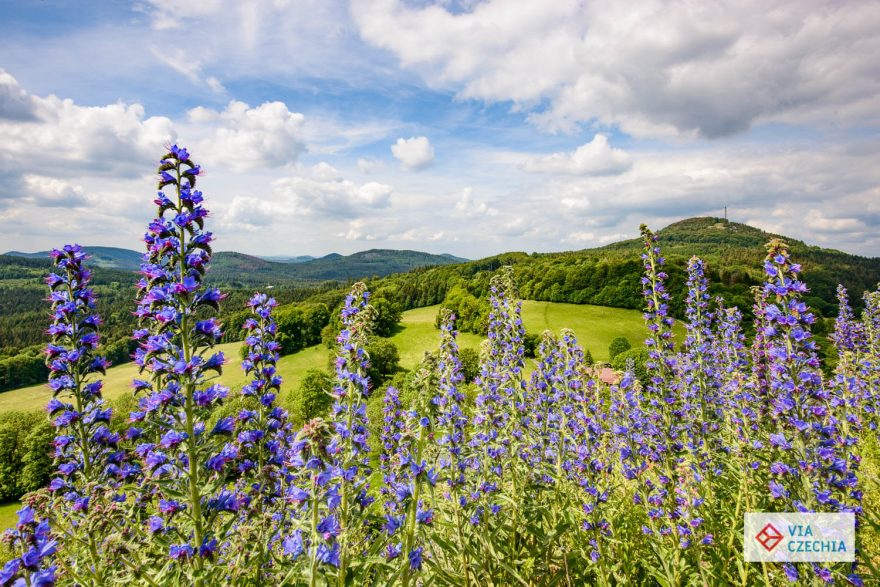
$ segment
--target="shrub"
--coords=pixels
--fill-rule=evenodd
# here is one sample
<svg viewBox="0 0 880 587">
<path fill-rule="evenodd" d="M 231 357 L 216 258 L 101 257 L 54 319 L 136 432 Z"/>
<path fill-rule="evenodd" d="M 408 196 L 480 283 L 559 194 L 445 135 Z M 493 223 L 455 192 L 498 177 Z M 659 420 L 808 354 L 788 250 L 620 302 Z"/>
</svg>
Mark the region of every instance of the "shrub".
<svg viewBox="0 0 880 587">
<path fill-rule="evenodd" d="M 36 491 L 44 487 L 48 484 L 53 463 L 52 448 L 52 442 L 55 437 L 54 428 L 48 420 L 42 420 L 35 425 L 27 435 L 24 440 L 20 481 L 20 489 L 23 493 Z"/>
<path fill-rule="evenodd" d="M 617 354 L 611 362 L 612 369 L 623 371 L 626 369 L 627 360 L 631 358 L 633 361 L 633 369 L 636 377 L 643 387 L 647 385 L 649 376 L 646 364 L 648 357 L 648 351 L 643 347 L 635 347 Z"/>
<path fill-rule="evenodd" d="M 536 334 L 527 333 L 523 340 L 524 353 L 525 357 L 530 358 L 535 358 L 537 349 L 540 342 L 540 336 Z"/>
<path fill-rule="evenodd" d="M 43 420 L 44 416 L 38 412 L 11 412 L 3 415 L 0 421 L 0 501 L 8 501 L 17 499 L 28 490 L 24 486 L 22 474 L 28 446 L 27 439 L 32 430 Z"/>
<path fill-rule="evenodd" d="M 384 382 L 400 370 L 399 359 L 399 353 L 395 344 L 389 339 L 374 336 L 370 336 L 366 349 L 370 359 L 370 363 L 367 372 L 374 389 L 378 389 Z"/>
<path fill-rule="evenodd" d="M 309 369 L 305 374 L 296 392 L 290 396 L 291 416 L 293 424 L 298 426 L 316 417 L 325 416 L 332 402 L 330 391 L 333 385 L 333 378 L 323 370 L 317 369 Z"/>
<path fill-rule="evenodd" d="M 463 348 L 459 350 L 459 358 L 461 362 L 462 369 L 462 373 L 465 383 L 471 383 L 478 376 L 480 371 L 479 358 L 479 353 L 476 349 L 468 348 Z"/>
<path fill-rule="evenodd" d="M 612 340 L 609 346 L 609 360 L 613 360 L 615 357 L 621 353 L 631 349 L 632 348 L 630 342 L 626 338 L 621 336 L 616 338 Z"/>
</svg>

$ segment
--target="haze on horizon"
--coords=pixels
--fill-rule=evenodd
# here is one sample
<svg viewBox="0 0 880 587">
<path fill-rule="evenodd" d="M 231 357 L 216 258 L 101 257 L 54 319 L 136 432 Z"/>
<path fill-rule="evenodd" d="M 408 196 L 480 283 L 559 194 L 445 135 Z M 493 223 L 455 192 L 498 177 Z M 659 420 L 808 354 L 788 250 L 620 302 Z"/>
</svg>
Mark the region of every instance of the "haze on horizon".
<svg viewBox="0 0 880 587">
<path fill-rule="evenodd" d="M 823 246 L 875 257 L 880 249 L 880 61 L 880 2 L 797 1 L 727 5 L 677 2 L 523 2 L 516 0 L 351 0 L 263 0 L 245 4 L 225 0 L 68 3 L 52 0 L 0 4 L 0 250 L 40 251 L 72 241 L 137 250 L 155 191 L 152 172 L 165 144 L 185 144 L 208 172 L 199 184 L 208 199 L 218 248 L 263 256 L 346 254 L 372 248 L 414 249 L 477 258 L 509 250 L 548 251 L 586 248 L 636 236 L 641 221 L 657 228 L 690 216 L 721 216 L 727 204 L 730 219 Z"/>
</svg>

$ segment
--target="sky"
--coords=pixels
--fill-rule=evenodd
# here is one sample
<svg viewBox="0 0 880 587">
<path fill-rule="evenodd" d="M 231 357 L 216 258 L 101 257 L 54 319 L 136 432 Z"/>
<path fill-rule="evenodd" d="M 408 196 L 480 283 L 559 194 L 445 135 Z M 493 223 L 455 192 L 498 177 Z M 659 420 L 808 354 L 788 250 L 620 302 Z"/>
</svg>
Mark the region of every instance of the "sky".
<svg viewBox="0 0 880 587">
<path fill-rule="evenodd" d="M 728 218 L 819 245 L 874 257 L 880 249 L 880 2 L 832 0 L 705 2 L 530 0 L 185 0 L 83 2 L 0 0 L 0 250 L 40 251 L 69 242 L 140 249 L 144 226 L 154 215 L 155 166 L 169 144 L 185 145 L 206 172 L 200 182 L 219 249 L 262 255 L 321 255 L 379 248 L 405 248 L 477 258 L 512 250 L 543 252 L 582 249 L 637 236 L 642 221 L 657 229 L 682 218 L 728 214 Z"/>
</svg>

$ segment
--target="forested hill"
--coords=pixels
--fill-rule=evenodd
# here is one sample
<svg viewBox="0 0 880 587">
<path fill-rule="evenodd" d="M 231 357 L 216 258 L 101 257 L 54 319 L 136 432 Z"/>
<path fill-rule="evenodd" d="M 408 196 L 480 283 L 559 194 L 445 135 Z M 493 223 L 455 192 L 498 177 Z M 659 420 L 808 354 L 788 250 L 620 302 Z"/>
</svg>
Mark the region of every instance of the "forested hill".
<svg viewBox="0 0 880 587">
<path fill-rule="evenodd" d="M 474 306 L 476 299 L 484 297 L 491 272 L 503 265 L 512 265 L 521 297 L 541 301 L 584 303 L 626 308 L 641 308 L 641 244 L 637 227 L 632 227 L 635 238 L 598 248 L 567 252 L 542 254 L 510 253 L 448 267 L 438 267 L 372 281 L 370 285 L 377 294 L 399 303 L 403 309 L 440 303 L 449 295 L 448 305 L 454 306 L 465 321 L 470 312 L 458 305 Z M 867 258 L 809 245 L 797 240 L 767 233 L 757 228 L 716 218 L 691 218 L 673 224 L 659 231 L 660 245 L 666 258 L 673 313 L 680 316 L 683 312 L 687 260 L 694 254 L 705 259 L 712 295 L 722 295 L 730 305 L 737 304 L 749 315 L 753 299 L 750 287 L 761 282 L 765 245 L 770 238 L 779 237 L 791 245 L 794 259 L 803 265 L 805 280 L 811 290 L 807 298 L 808 303 L 826 317 L 836 315 L 836 285 L 841 282 L 849 289 L 853 304 L 860 307 L 862 291 L 876 287 L 880 279 L 880 258 Z"/>
<path fill-rule="evenodd" d="M 84 248 L 92 257 L 90 262 L 93 267 L 97 267 L 109 269 L 117 269 L 125 271 L 135 271 L 139 269 L 141 261 L 142 254 L 132 250 L 114 247 L 90 246 Z M 21 257 L 46 261 L 48 257 L 48 251 L 44 251 L 35 253 L 26 253 L 18 251 L 10 251 L 3 254 L 7 256 Z"/>
<path fill-rule="evenodd" d="M 409 271 L 415 268 L 458 263 L 467 260 L 449 255 L 439 255 L 409 250 L 372 249 L 346 256 L 334 253 L 320 258 L 310 258 L 296 262 L 280 261 L 234 252 L 217 252 L 213 257 L 207 280 L 216 284 L 234 287 L 256 287 L 296 285 L 327 281 L 349 281 Z M 122 248 L 85 246 L 86 251 L 92 256 L 91 263 L 94 267 L 127 271 L 138 271 L 141 261 L 141 253 Z M 11 251 L 5 255 L 40 260 L 48 267 L 48 252 L 30 253 Z M 6 264 L 8 272 L 15 263 L 10 262 Z"/>
<path fill-rule="evenodd" d="M 335 253 L 319 258 L 294 263 L 275 261 L 234 252 L 219 252 L 214 255 L 208 277 L 212 281 L 237 287 L 264 287 L 268 285 L 300 284 L 329 281 L 347 281 L 377 277 L 409 271 L 416 268 L 459 263 L 467 260 L 448 255 L 440 255 L 408 250 L 373 249 L 345 256 Z"/>
</svg>

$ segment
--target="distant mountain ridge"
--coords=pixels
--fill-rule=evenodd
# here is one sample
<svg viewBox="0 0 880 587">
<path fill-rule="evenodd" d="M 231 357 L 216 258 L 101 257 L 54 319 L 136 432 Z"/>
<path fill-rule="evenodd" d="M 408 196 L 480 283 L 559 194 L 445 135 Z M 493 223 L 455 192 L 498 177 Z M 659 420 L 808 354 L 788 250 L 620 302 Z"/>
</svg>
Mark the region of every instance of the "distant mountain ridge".
<svg viewBox="0 0 880 587">
<path fill-rule="evenodd" d="M 265 256 L 261 255 L 259 257 L 265 260 L 270 261 L 284 263 L 299 263 L 313 260 L 318 258 L 310 255 L 294 256 Z"/>
<path fill-rule="evenodd" d="M 280 262 L 234 252 L 218 252 L 213 256 L 208 278 L 222 282 L 233 282 L 245 285 L 273 284 L 295 282 L 346 281 L 384 276 L 420 268 L 464 262 L 468 260 L 448 255 L 440 255 L 408 250 L 373 249 L 345 256 L 336 253 L 298 262 Z"/>
<path fill-rule="evenodd" d="M 86 246 L 85 249 L 92 257 L 91 263 L 95 266 L 107 269 L 115 269 L 136 271 L 140 266 L 142 253 L 127 249 L 115 247 L 91 246 Z M 38 259 L 47 259 L 50 251 L 45 251 L 33 253 L 28 253 L 17 251 L 11 251 L 4 253 L 4 255 Z"/>
<path fill-rule="evenodd" d="M 208 279 L 224 282 L 234 282 L 244 286 L 277 285 L 300 282 L 343 281 L 389 275 L 418 268 L 464 262 L 468 260 L 447 254 L 440 255 L 410 250 L 373 249 L 345 256 L 334 252 L 318 259 L 310 256 L 290 257 L 261 257 L 235 252 L 216 252 L 213 257 Z M 84 246 L 85 250 L 92 255 L 92 264 L 103 269 L 115 269 L 125 271 L 138 271 L 141 261 L 141 253 L 127 249 L 112 247 Z M 4 255 L 34 259 L 48 259 L 48 252 L 27 253 L 11 250 Z"/>
</svg>

